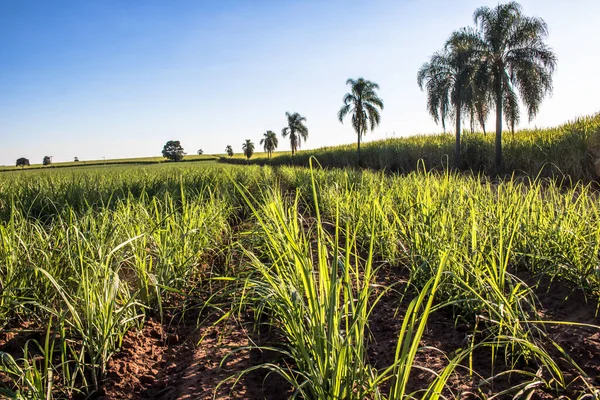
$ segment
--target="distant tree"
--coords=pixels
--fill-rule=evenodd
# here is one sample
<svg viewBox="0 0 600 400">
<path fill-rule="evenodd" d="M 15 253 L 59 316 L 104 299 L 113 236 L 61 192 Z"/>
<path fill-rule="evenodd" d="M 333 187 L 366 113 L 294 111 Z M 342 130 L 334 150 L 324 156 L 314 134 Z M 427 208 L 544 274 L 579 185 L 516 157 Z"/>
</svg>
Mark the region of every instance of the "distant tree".
<svg viewBox="0 0 600 400">
<path fill-rule="evenodd" d="M 197 152 L 197 155 L 202 155 L 203 154 L 203 150 L 201 149 L 200 148 Z"/>
<path fill-rule="evenodd" d="M 186 154 L 184 150 L 179 141 L 173 141 L 171 140 L 166 143 L 163 148 L 162 152 L 162 156 L 172 161 L 181 161 Z"/>
<path fill-rule="evenodd" d="M 288 126 L 282 129 L 282 135 L 285 139 L 289 134 L 292 153 L 292 157 L 300 147 L 301 141 L 303 138 L 306 142 L 308 135 L 308 128 L 304 125 L 304 121 L 306 121 L 306 118 L 301 116 L 300 114 L 296 112 L 292 114 L 286 111 L 286 115 L 288 122 Z"/>
<path fill-rule="evenodd" d="M 255 145 L 254 144 L 250 139 L 246 139 L 245 143 L 242 145 L 242 149 L 244 153 L 244 154 L 247 158 L 249 160 L 253 154 L 255 149 Z"/>
<path fill-rule="evenodd" d="M 351 87 L 351 91 L 344 96 L 343 101 L 344 104 L 338 112 L 338 118 L 341 123 L 346 115 L 352 114 L 352 125 L 358 137 L 357 158 L 358 166 L 361 166 L 360 157 L 360 149 L 361 137 L 366 134 L 367 130 L 373 131 L 375 127 L 379 125 L 381 117 L 378 109 L 383 110 L 383 103 L 382 99 L 378 97 L 376 91 L 379 87 L 378 84 L 367 80 L 361 77 L 356 80 L 352 79 L 348 79 L 346 83 Z"/>
<path fill-rule="evenodd" d="M 50 156 L 44 156 L 42 164 L 45 166 L 50 165 L 52 163 L 51 158 Z"/>
<path fill-rule="evenodd" d="M 267 132 L 263 134 L 263 139 L 261 139 L 260 144 L 263 145 L 264 151 L 268 153 L 268 157 L 271 158 L 272 152 L 277 148 L 278 144 L 278 139 L 275 132 L 268 130 Z"/>
<path fill-rule="evenodd" d="M 512 131 L 519 118 L 519 102 L 517 91 L 527 110 L 530 120 L 536 115 L 543 99 L 552 89 L 552 77 L 557 61 L 556 56 L 544 41 L 548 34 L 548 28 L 544 20 L 536 17 L 528 17 L 523 14 L 521 5 L 515 1 L 491 7 L 479 7 L 474 14 L 474 19 L 479 30 L 481 69 L 487 79 L 486 88 L 495 103 L 496 113 L 495 167 L 499 171 L 502 165 L 502 125 L 503 111 Z"/>
<path fill-rule="evenodd" d="M 20 158 L 16 160 L 16 165 L 17 167 L 21 166 L 22 167 L 31 165 L 28 159 L 23 157 Z"/>
<path fill-rule="evenodd" d="M 229 157 L 233 157 L 234 153 L 231 145 L 227 145 L 225 150 L 227 154 Z"/>
<path fill-rule="evenodd" d="M 79 162 L 79 161 L 78 157 L 74 157 L 74 162 Z"/>
</svg>

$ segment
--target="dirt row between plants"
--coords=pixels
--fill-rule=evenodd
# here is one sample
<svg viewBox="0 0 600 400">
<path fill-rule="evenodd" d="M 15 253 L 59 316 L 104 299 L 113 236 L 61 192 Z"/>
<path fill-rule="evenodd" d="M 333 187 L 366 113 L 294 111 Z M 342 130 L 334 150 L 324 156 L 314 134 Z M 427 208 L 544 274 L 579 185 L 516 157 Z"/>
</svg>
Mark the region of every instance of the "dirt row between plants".
<svg viewBox="0 0 600 400">
<path fill-rule="evenodd" d="M 198 325 L 198 316 L 191 314 L 180 320 L 174 319 L 163 325 L 154 320 L 148 320 L 141 331 L 128 333 L 124 341 L 122 351 L 111 360 L 102 399 L 159 399 L 163 400 L 196 399 L 287 399 L 293 392 L 291 387 L 279 376 L 263 368 L 244 375 L 236 381 L 237 374 L 247 369 L 266 363 L 285 364 L 275 353 L 248 348 L 254 345 L 282 346 L 281 341 L 275 331 L 252 332 L 252 316 L 248 313 L 240 318 L 231 317 L 215 325 L 218 315 L 211 316 Z M 417 356 L 417 365 L 437 372 L 447 364 L 447 356 L 469 345 L 469 331 L 466 326 L 455 325 L 455 320 L 449 311 L 439 311 L 432 314 L 421 343 L 422 347 Z M 392 363 L 399 332 L 408 298 L 402 300 L 398 292 L 390 292 L 384 296 L 374 311 L 370 323 L 372 338 L 367 356 L 375 367 L 383 369 Z M 448 382 L 448 396 L 464 399 L 474 399 L 494 395 L 525 381 L 521 376 L 503 375 L 490 383 L 482 384 L 483 380 L 503 370 L 492 368 L 490 350 L 480 349 L 475 351 L 472 362 L 475 373 L 471 375 L 466 367 L 457 369 Z M 587 384 L 600 386 L 600 330 L 591 328 L 567 326 L 548 326 L 550 337 L 566 350 L 590 378 Z M 540 314 L 547 320 L 575 321 L 582 323 L 598 325 L 600 321 L 596 315 L 596 304 L 586 299 L 581 291 L 573 291 L 558 283 L 553 283 L 547 291 L 547 285 L 536 291 L 541 303 Z M 532 399 L 575 398 L 584 385 L 576 379 L 565 393 L 548 393 L 538 390 Z M 433 374 L 424 370 L 414 369 L 408 388 L 415 391 L 433 380 Z M 381 283 L 386 284 L 407 279 L 400 271 L 388 269 L 381 274 Z M 533 365 L 519 365 L 520 369 L 536 374 L 538 368 Z M 575 371 L 567 371 L 567 382 L 575 376 Z M 498 398 L 513 398 L 507 394 Z"/>
<path fill-rule="evenodd" d="M 242 315 L 231 316 L 219 322 L 222 313 L 204 313 L 199 315 L 191 310 L 182 315 L 179 310 L 191 308 L 176 303 L 171 304 L 163 322 L 149 317 L 140 330 L 132 330 L 125 336 L 120 352 L 111 358 L 102 391 L 95 397 L 102 399 L 154 399 L 165 400 L 188 399 L 288 399 L 293 393 L 291 386 L 276 374 L 264 369 L 258 369 L 237 378 L 242 371 L 267 363 L 285 366 L 285 361 L 274 352 L 257 350 L 256 346 L 284 347 L 284 343 L 275 328 L 269 330 L 263 327 L 259 333 L 254 330 L 252 311 L 248 310 Z M 383 287 L 395 283 L 397 291 L 391 291 L 384 295 L 374 310 L 370 320 L 371 339 L 368 349 L 369 362 L 376 368 L 383 369 L 391 365 L 403 317 L 412 294 L 401 294 L 408 279 L 408 271 L 388 267 L 380 270 L 378 282 Z M 587 298 L 583 292 L 556 281 L 519 274 L 522 279 L 534 288 L 539 301 L 539 317 L 547 321 L 570 321 L 583 324 L 600 325 L 596 300 Z M 441 370 L 447 363 L 447 358 L 470 344 L 470 327 L 458 323 L 448 308 L 432 314 L 421 342 L 422 347 L 417 356 L 417 365 L 435 371 Z M 486 384 L 482 380 L 501 372 L 502 356 L 497 360 L 496 369 L 492 367 L 490 350 L 484 348 L 475 351 L 472 359 L 474 374 L 469 374 L 467 362 L 452 375 L 447 385 L 450 398 L 472 399 L 488 397 L 526 381 L 522 377 L 505 375 Z M 547 325 L 550 338 L 566 351 L 588 376 L 587 385 L 600 388 L 600 329 L 591 327 L 556 325 Z M 41 341 L 46 331 L 30 322 L 21 322 L 16 326 L 0 333 L 0 350 L 19 358 L 26 342 L 31 339 Z M 538 390 L 532 399 L 577 398 L 585 383 L 579 379 L 572 382 L 564 393 L 548 393 Z M 428 370 L 414 369 L 409 384 L 410 391 L 425 387 L 434 377 Z M 566 382 L 572 381 L 578 374 L 564 360 L 559 363 L 566 371 L 565 376 Z M 518 368 L 534 374 L 538 373 L 536 365 L 519 365 Z M 558 361 L 562 356 L 556 351 L 554 357 Z M 0 372 L 0 382 L 7 382 Z M 498 398 L 513 398 L 508 395 Z"/>
</svg>

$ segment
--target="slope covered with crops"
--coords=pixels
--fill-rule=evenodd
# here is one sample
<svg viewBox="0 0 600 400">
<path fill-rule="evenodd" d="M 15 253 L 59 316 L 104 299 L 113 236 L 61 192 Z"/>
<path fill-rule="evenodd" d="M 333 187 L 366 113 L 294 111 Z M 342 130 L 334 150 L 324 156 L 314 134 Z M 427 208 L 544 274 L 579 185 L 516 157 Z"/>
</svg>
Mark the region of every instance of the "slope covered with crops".
<svg viewBox="0 0 600 400">
<path fill-rule="evenodd" d="M 526 174 L 533 177 L 539 174 L 546 177 L 567 175 L 574 180 L 594 180 L 600 176 L 600 114 L 583 117 L 555 128 L 521 130 L 514 133 L 504 132 L 504 173 Z M 363 143 L 361 148 L 362 165 L 368 169 L 408 172 L 416 170 L 422 162 L 427 169 L 444 169 L 447 165 L 454 166 L 454 151 L 455 139 L 452 133 L 447 134 L 421 135 Z M 307 165 L 311 157 L 315 157 L 323 167 L 344 167 L 356 165 L 356 144 L 352 144 L 297 152 L 293 159 L 290 154 L 274 156 L 271 160 L 263 158 L 248 161 L 239 159 L 220 158 L 222 162 L 267 165 Z M 477 172 L 494 173 L 494 133 L 471 133 L 465 132 L 462 137 L 463 169 Z"/>
</svg>

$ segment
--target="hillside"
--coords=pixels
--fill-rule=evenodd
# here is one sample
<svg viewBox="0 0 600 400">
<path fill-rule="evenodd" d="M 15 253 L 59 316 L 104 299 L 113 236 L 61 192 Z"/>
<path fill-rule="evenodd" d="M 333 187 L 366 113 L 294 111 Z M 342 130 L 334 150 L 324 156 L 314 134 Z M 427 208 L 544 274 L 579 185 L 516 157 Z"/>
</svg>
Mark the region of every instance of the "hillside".
<svg viewBox="0 0 600 400">
<path fill-rule="evenodd" d="M 582 117 L 554 128 L 521 130 L 514 133 L 504 132 L 503 139 L 504 168 L 502 172 L 508 174 L 512 173 L 533 175 L 554 176 L 565 174 L 576 180 L 594 180 L 600 177 L 600 113 L 590 116 Z M 454 136 L 451 132 L 444 134 L 422 135 L 369 142 L 361 145 L 363 166 L 369 169 L 408 172 L 418 169 L 420 159 L 427 169 L 442 169 L 454 163 Z M 356 143 L 313 150 L 300 151 L 293 157 L 289 154 L 275 156 L 270 160 L 263 158 L 250 159 L 249 164 L 270 165 L 308 165 L 309 159 L 314 156 L 323 167 L 344 167 L 356 165 Z M 486 134 L 465 132 L 462 141 L 463 164 L 460 169 L 486 173 L 493 173 L 493 163 L 495 134 L 491 131 Z M 247 163 L 246 160 L 236 158 L 232 159 L 221 157 L 220 162 L 237 163 Z"/>
</svg>

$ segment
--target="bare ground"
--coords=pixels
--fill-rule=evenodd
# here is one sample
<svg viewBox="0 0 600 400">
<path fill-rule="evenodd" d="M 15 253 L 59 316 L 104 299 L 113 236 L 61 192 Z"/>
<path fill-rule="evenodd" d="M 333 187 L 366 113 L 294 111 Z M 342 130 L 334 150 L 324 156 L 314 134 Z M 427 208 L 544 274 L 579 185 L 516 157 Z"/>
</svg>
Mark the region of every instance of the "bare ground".
<svg viewBox="0 0 600 400">
<path fill-rule="evenodd" d="M 155 319 L 148 319 L 142 329 L 129 332 L 124 339 L 121 351 L 110 360 L 103 390 L 97 397 L 103 399 L 156 399 L 163 400 L 196 399 L 287 399 L 292 393 L 291 387 L 281 378 L 264 370 L 255 370 L 236 379 L 243 370 L 268 362 L 282 363 L 276 353 L 251 349 L 252 345 L 279 346 L 282 341 L 275 331 L 263 331 L 259 334 L 251 330 L 252 320 L 249 315 L 237 318 L 229 317 L 218 323 L 216 314 L 201 320 L 197 314 L 188 313 L 184 316 L 174 314 L 163 325 Z M 549 321 L 572 321 L 584 324 L 600 325 L 600 320 L 596 314 L 597 302 L 585 298 L 584 293 L 557 282 L 525 276 L 529 284 L 541 283 L 536 291 L 540 304 L 540 316 Z M 421 342 L 423 348 L 417 355 L 417 364 L 435 371 L 441 370 L 447 363 L 447 356 L 469 345 L 469 329 L 456 323 L 451 313 L 441 310 L 432 314 Z M 385 368 L 392 363 L 398 335 L 408 300 L 394 291 L 384 296 L 374 311 L 370 322 L 371 338 L 368 354 L 371 363 L 378 368 Z M 475 373 L 471 375 L 466 367 L 457 369 L 448 382 L 448 394 L 451 398 L 472 399 L 489 397 L 524 380 L 520 377 L 506 375 L 487 383 L 482 380 L 503 370 L 492 368 L 490 350 L 480 349 L 475 352 L 472 360 Z M 550 324 L 546 327 L 550 338 L 563 348 L 589 377 L 587 384 L 600 389 L 600 330 L 596 328 Z M 26 340 L 34 338 L 39 340 L 44 333 L 25 324 L 16 329 L 0 333 L 0 350 L 18 357 Z M 576 398 L 585 385 L 578 379 L 571 384 L 566 392 L 546 392 L 538 389 L 531 399 Z M 417 390 L 427 385 L 434 378 L 430 372 L 414 369 L 409 384 L 409 390 Z M 407 279 L 401 270 L 388 269 L 382 271 L 382 285 Z M 564 360 L 561 364 L 567 371 L 565 378 L 568 383 L 578 374 Z M 522 368 L 535 374 L 537 367 L 531 365 Z M 557 352 L 552 356 L 559 360 L 562 356 Z M 507 394 L 498 398 L 513 398 Z M 5 379 L 0 373 L 0 381 Z"/>
<path fill-rule="evenodd" d="M 279 338 L 272 332 L 254 333 L 245 328 L 250 324 L 231 318 L 214 325 L 215 318 L 207 320 L 196 329 L 197 317 L 191 316 L 189 321 L 179 324 L 177 328 L 164 328 L 150 319 L 141 331 L 128 334 L 121 352 L 111 362 L 111 371 L 106 384 L 105 399 L 160 399 L 164 400 L 195 399 L 286 399 L 293 393 L 288 384 L 276 375 L 260 370 L 244 375 L 236 384 L 229 378 L 248 368 L 267 362 L 278 362 L 278 355 L 251 349 L 236 350 L 253 344 L 277 346 Z M 441 370 L 447 363 L 447 356 L 468 345 L 468 329 L 456 324 L 452 315 L 442 310 L 432 314 L 421 343 L 424 348 L 417 354 L 417 364 L 435 371 Z M 392 363 L 399 332 L 408 299 L 401 301 L 399 293 L 391 292 L 385 295 L 375 310 L 370 322 L 372 337 L 368 354 L 371 363 L 378 368 L 385 368 Z M 493 370 L 489 348 L 475 351 L 472 362 L 475 373 L 471 375 L 465 365 L 455 371 L 448 383 L 448 396 L 465 399 L 482 398 L 496 394 L 523 381 L 523 377 L 505 375 L 486 383 L 483 379 L 503 371 L 497 367 Z M 549 337 L 563 347 L 589 377 L 588 384 L 600 386 L 600 330 L 592 328 L 554 325 L 548 325 Z M 537 290 L 543 317 L 548 320 L 566 320 L 598 325 L 600 321 L 595 314 L 596 303 L 584 299 L 583 292 L 570 290 L 564 285 L 553 283 L 547 291 L 548 282 L 542 282 L 543 289 Z M 531 399 L 575 398 L 584 385 L 577 379 L 565 393 L 536 391 Z M 432 373 L 414 369 L 409 386 L 409 390 L 417 390 L 427 385 L 433 378 Z M 400 271 L 386 270 L 384 283 L 406 279 Z M 575 371 L 567 369 L 566 382 L 576 376 Z M 538 366 L 530 365 L 522 368 L 535 374 Z M 498 398 L 512 398 L 508 394 Z"/>
</svg>

